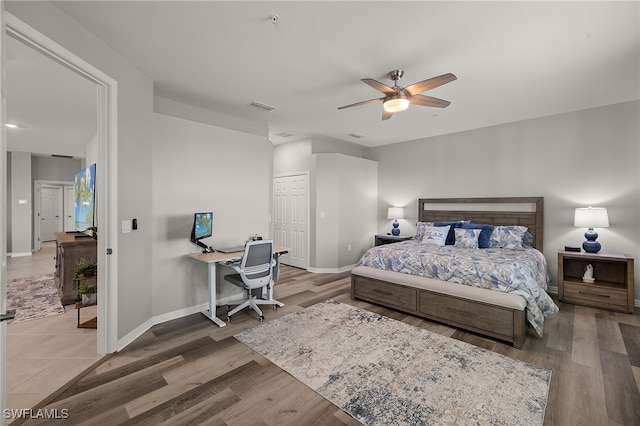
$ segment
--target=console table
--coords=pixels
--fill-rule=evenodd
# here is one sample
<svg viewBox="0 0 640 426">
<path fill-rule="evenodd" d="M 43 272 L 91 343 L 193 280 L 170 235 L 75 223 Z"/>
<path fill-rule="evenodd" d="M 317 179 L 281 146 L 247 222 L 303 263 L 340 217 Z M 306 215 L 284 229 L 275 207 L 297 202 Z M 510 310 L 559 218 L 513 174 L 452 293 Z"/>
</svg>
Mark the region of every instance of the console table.
<svg viewBox="0 0 640 426">
<path fill-rule="evenodd" d="M 97 257 L 97 240 L 84 234 L 76 232 L 69 233 L 63 232 L 55 232 L 56 246 L 55 271 L 54 278 L 63 305 L 73 304 L 77 298 L 77 290 L 73 281 L 73 274 L 75 266 L 80 258 L 83 258 L 96 261 Z"/>
</svg>

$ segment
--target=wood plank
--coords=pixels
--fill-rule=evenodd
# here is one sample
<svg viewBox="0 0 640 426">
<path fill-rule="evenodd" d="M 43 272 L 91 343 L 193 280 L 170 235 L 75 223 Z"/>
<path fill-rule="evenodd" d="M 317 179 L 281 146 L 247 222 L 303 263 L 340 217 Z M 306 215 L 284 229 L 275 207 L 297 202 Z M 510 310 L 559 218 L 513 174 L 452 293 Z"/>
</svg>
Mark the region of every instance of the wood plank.
<svg viewBox="0 0 640 426">
<path fill-rule="evenodd" d="M 235 339 L 232 335 L 261 324 L 252 313 L 242 311 L 225 328 L 215 327 L 201 315 L 197 314 L 155 326 L 121 352 L 110 356 L 67 385 L 38 407 L 71 408 L 72 420 L 64 423 L 109 424 L 200 424 L 221 425 L 244 424 L 258 425 L 265 424 L 355 425 L 359 424 L 347 414 Z M 519 351 L 506 343 L 363 301 L 350 299 L 350 282 L 341 274 L 314 274 L 283 265 L 278 286 L 287 292 L 288 304 L 279 310 L 266 312 L 267 322 L 329 298 L 396 319 L 403 322 L 552 370 L 551 383 L 545 425 L 603 424 L 638 424 L 640 368 L 640 314 L 631 315 L 560 303 L 560 313 L 546 319 L 544 335 L 539 339 L 530 328 L 523 348 Z M 31 423 L 16 419 L 11 426 Z"/>
</svg>

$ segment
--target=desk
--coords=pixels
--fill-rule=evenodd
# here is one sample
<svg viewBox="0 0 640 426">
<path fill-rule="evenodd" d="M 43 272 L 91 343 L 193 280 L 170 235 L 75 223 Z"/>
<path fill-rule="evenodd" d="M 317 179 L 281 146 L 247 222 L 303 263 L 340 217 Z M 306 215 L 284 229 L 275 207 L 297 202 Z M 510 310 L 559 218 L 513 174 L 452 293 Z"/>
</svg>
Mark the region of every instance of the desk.
<svg viewBox="0 0 640 426">
<path fill-rule="evenodd" d="M 216 282 L 217 278 L 217 269 L 216 265 L 219 263 L 224 263 L 231 260 L 241 259 L 244 253 L 243 251 L 228 253 L 215 252 L 209 253 L 193 253 L 188 255 L 197 260 L 208 264 L 209 298 L 209 309 L 202 311 L 202 314 L 218 325 L 220 328 L 226 326 L 226 323 L 216 316 L 216 290 L 217 286 Z M 281 246 L 274 246 L 274 255 L 276 258 L 283 254 L 285 254 L 291 249 Z"/>
</svg>

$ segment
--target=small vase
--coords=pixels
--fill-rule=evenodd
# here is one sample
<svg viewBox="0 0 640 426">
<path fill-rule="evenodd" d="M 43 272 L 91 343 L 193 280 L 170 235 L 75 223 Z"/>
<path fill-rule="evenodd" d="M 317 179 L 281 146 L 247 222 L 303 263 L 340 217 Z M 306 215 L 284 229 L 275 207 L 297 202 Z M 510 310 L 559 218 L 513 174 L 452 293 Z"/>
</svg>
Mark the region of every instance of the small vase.
<svg viewBox="0 0 640 426">
<path fill-rule="evenodd" d="M 82 294 L 82 304 L 85 305 L 92 305 L 96 304 L 97 300 L 97 294 L 95 293 L 91 294 Z"/>
</svg>

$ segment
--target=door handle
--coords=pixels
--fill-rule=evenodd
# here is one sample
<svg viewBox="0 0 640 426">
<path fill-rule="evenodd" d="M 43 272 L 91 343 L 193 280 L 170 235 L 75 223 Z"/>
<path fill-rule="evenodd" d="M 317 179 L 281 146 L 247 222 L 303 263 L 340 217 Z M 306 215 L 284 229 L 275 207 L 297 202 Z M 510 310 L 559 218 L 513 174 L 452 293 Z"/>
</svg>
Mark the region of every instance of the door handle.
<svg viewBox="0 0 640 426">
<path fill-rule="evenodd" d="M 0 314 L 0 322 L 8 320 L 11 320 L 15 318 L 16 310 L 14 309 L 12 310 L 7 310 L 5 314 Z"/>
</svg>

